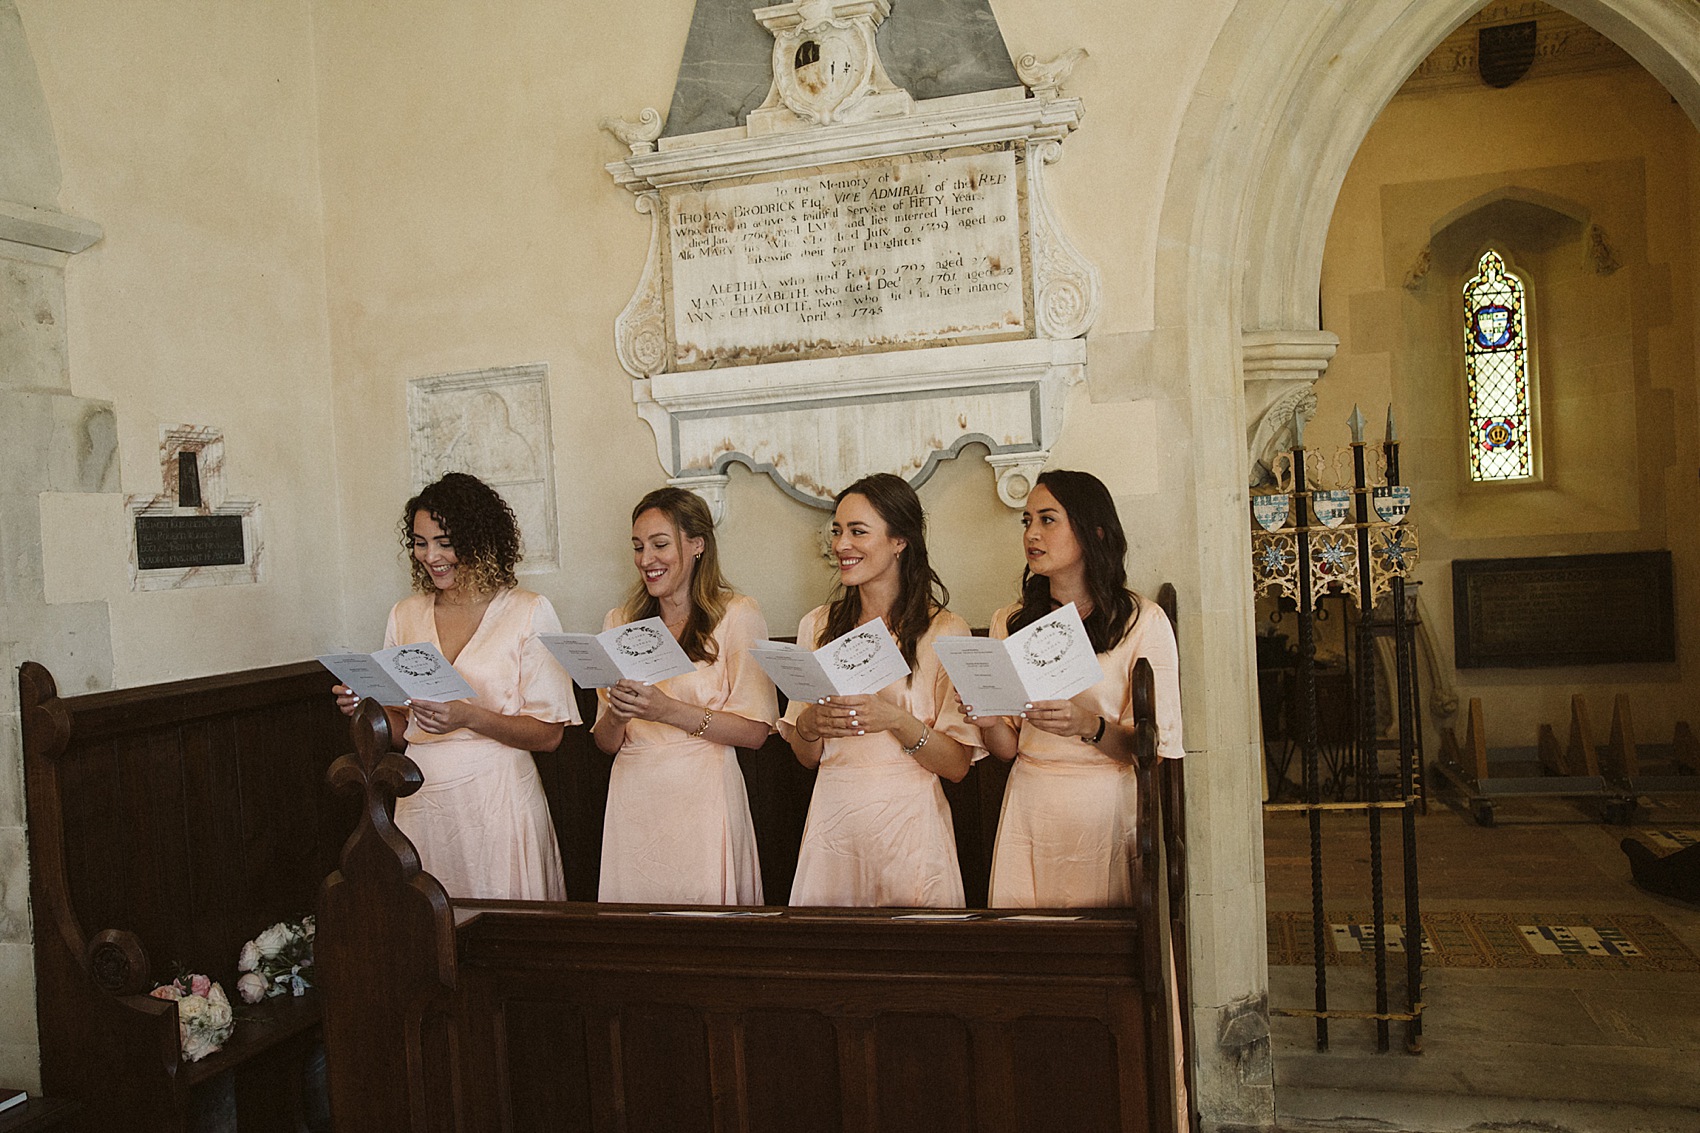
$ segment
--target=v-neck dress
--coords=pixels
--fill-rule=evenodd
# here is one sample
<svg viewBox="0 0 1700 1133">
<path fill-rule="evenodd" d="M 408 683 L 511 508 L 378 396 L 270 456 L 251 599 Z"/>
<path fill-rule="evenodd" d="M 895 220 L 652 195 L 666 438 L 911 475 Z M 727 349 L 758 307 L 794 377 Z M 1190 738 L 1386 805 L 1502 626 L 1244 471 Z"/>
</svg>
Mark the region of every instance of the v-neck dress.
<svg viewBox="0 0 1700 1133">
<path fill-rule="evenodd" d="M 509 746 L 465 728 L 437 736 L 411 724 L 406 732 L 407 754 L 420 768 L 425 782 L 419 791 L 397 801 L 395 823 L 419 851 L 422 867 L 438 879 L 452 897 L 512 899 L 566 900 L 560 853 L 543 786 L 531 752 Z M 479 706 L 508 715 L 526 715 L 551 723 L 580 724 L 570 678 L 538 639 L 538 634 L 560 632 L 560 623 L 548 598 L 512 587 L 495 594 L 478 627 L 454 661 L 455 668 L 477 692 Z M 432 594 L 414 594 L 395 604 L 385 634 L 385 646 L 426 642 L 439 646 Z"/>
<path fill-rule="evenodd" d="M 1128 869 L 1136 829 L 1136 777 L 1132 765 L 1115 761 L 1085 740 L 1048 733 L 1023 720 L 1015 759 L 1006 786 L 992 863 L 989 902 L 992 907 L 1123 907 L 1135 904 Z M 1162 609 L 1147 599 L 1137 598 L 1137 617 L 1122 640 L 1110 651 L 1098 655 L 1104 678 L 1072 700 L 1121 725 L 1132 725 L 1131 671 L 1138 658 L 1148 658 L 1153 668 L 1159 757 L 1176 758 L 1183 756 L 1177 649 L 1172 627 Z M 1003 639 L 1019 605 L 1010 605 L 994 613 L 990 636 Z"/>
<path fill-rule="evenodd" d="M 606 804 L 598 897 L 602 901 L 759 906 L 763 899 L 759 860 L 746 787 L 735 748 L 697 737 L 664 723 L 633 718 L 626 726 L 624 741 L 614 761 Z M 712 633 L 718 654 L 714 662 L 697 661 L 695 671 L 657 682 L 659 690 L 687 704 L 772 725 L 778 718 L 776 689 L 748 651 L 751 643 L 767 639 L 767 623 L 755 600 L 737 594 Z M 623 612 L 617 608 L 606 615 L 605 630 L 622 624 Z M 608 691 L 599 689 L 600 713 L 608 710 Z"/>
<path fill-rule="evenodd" d="M 790 897 L 792 906 L 871 906 L 962 908 L 965 900 L 951 814 L 939 776 L 918 763 L 889 731 L 869 735 L 826 739 L 810 803 Z M 970 626 L 953 612 L 939 611 L 917 645 L 914 672 L 875 694 L 900 706 L 935 731 L 969 747 L 975 759 L 984 754 L 980 731 L 963 717 L 948 677 L 932 646 L 940 636 L 970 636 Z M 821 606 L 804 616 L 796 634 L 799 643 L 814 644 L 828 608 Z M 791 700 L 785 720 L 794 725 L 805 705 Z"/>
</svg>

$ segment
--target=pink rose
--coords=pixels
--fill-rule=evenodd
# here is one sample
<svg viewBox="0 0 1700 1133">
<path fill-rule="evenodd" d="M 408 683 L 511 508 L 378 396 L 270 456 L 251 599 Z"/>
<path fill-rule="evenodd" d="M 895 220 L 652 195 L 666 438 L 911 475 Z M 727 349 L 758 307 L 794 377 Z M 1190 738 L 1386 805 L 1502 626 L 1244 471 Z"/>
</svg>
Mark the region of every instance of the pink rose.
<svg viewBox="0 0 1700 1133">
<path fill-rule="evenodd" d="M 152 990 L 149 994 L 153 997 L 171 1001 L 179 1001 L 183 995 L 183 991 L 174 984 L 165 984 Z"/>
<path fill-rule="evenodd" d="M 240 996 L 245 1003 L 254 1004 L 265 998 L 269 985 L 264 977 L 255 972 L 248 972 L 241 976 L 236 984 Z"/>
<path fill-rule="evenodd" d="M 212 985 L 210 978 L 203 974 L 195 974 L 190 977 L 190 991 L 193 995 L 205 997 L 209 995 Z"/>
</svg>

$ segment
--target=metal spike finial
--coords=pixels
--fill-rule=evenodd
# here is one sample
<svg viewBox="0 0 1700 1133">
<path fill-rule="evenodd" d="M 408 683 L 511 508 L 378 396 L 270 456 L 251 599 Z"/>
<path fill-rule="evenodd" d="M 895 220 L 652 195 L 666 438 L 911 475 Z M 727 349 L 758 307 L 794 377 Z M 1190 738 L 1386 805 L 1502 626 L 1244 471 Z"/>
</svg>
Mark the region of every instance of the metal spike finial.
<svg viewBox="0 0 1700 1133">
<path fill-rule="evenodd" d="M 1354 404 L 1354 408 L 1348 422 L 1349 427 L 1351 431 L 1352 443 L 1357 444 L 1362 444 L 1364 440 L 1364 432 L 1365 420 L 1358 405 Z"/>
<path fill-rule="evenodd" d="M 1385 438 L 1386 442 L 1395 442 L 1398 440 L 1392 403 L 1389 403 L 1387 411 L 1386 421 Z"/>
<path fill-rule="evenodd" d="M 1293 432 L 1295 448 L 1302 448 L 1304 444 L 1304 427 L 1305 419 L 1304 408 L 1302 404 L 1294 408 Z"/>
</svg>

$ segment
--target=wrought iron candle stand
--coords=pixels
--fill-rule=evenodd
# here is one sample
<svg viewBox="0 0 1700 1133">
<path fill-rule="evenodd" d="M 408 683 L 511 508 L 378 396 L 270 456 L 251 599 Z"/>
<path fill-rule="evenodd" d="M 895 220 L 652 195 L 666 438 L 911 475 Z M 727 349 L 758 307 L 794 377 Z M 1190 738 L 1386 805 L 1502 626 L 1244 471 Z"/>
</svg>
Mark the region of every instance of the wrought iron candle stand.
<svg viewBox="0 0 1700 1133">
<path fill-rule="evenodd" d="M 1420 1051 L 1422 959 L 1415 820 L 1419 770 L 1414 735 L 1414 626 L 1406 607 L 1405 578 L 1417 561 L 1417 531 L 1406 522 L 1411 490 L 1399 484 L 1398 444 L 1390 408 L 1386 438 L 1378 453 L 1363 442 L 1364 418 L 1355 407 L 1350 422 L 1353 442 L 1334 459 L 1350 488 L 1322 488 L 1322 472 L 1329 460 L 1304 448 L 1302 414 L 1294 414 L 1294 448 L 1275 461 L 1275 491 L 1253 494 L 1253 575 L 1257 592 L 1287 598 L 1296 606 L 1298 622 L 1298 705 L 1303 802 L 1266 804 L 1266 810 L 1304 812 L 1309 824 L 1315 990 L 1315 1009 L 1275 1008 L 1276 1013 L 1315 1018 L 1318 1050 L 1327 1050 L 1330 1018 L 1375 1019 L 1379 1049 L 1388 1050 L 1390 1022 L 1405 1022 L 1407 1050 Z M 1325 920 L 1322 879 L 1322 817 L 1328 811 L 1366 813 L 1368 825 L 1376 1000 L 1373 1013 L 1328 1008 L 1326 959 L 1329 927 Z M 1323 800 L 1319 766 L 1315 623 L 1319 598 L 1333 592 L 1357 599 L 1355 699 L 1354 799 Z M 1391 599 L 1399 730 L 1399 798 L 1383 798 L 1376 731 L 1375 604 L 1383 594 Z M 1399 810 L 1403 843 L 1406 1010 L 1394 1013 L 1389 1006 L 1383 860 L 1383 812 Z"/>
</svg>

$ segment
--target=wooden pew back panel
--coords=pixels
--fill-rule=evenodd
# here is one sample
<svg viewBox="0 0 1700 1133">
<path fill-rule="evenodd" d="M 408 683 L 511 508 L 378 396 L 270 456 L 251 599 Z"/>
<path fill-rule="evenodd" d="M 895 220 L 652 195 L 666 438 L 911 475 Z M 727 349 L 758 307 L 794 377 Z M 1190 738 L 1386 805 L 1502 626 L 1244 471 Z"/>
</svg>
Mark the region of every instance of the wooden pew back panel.
<svg viewBox="0 0 1700 1133">
<path fill-rule="evenodd" d="M 325 780 L 326 769 L 348 746 L 348 726 L 328 692 L 335 679 L 313 662 L 139 688 L 61 698 L 47 669 L 27 662 L 20 673 L 34 906 L 37 920 L 36 961 L 44 1089 L 84 1099 L 90 1126 L 120 1114 L 135 1127 L 168 1127 L 181 1118 L 188 1086 L 271 1041 L 265 1036 L 313 1026 L 318 1008 L 272 1000 L 265 1024 L 239 1030 L 226 1051 L 191 1066 L 177 1064 L 174 1015 L 141 996 L 179 964 L 217 979 L 236 1003 L 237 957 L 243 943 L 274 922 L 309 914 L 357 814 L 357 800 L 333 796 Z"/>
<path fill-rule="evenodd" d="M 1150 1129 L 1141 994 L 1131 959 L 1139 935 L 1130 913 L 1104 913 L 1079 922 L 1040 924 L 997 921 L 921 925 L 866 911 L 813 911 L 774 917 L 695 919 L 651 915 L 643 909 L 569 908 L 527 913 L 497 904 L 457 903 L 458 912 L 480 911 L 458 931 L 459 975 L 454 1011 L 461 1024 L 463 1113 L 473 1129 L 620 1128 L 632 1133 L 731 1130 L 771 1133 L 859 1130 L 1109 1131 Z"/>
</svg>

